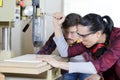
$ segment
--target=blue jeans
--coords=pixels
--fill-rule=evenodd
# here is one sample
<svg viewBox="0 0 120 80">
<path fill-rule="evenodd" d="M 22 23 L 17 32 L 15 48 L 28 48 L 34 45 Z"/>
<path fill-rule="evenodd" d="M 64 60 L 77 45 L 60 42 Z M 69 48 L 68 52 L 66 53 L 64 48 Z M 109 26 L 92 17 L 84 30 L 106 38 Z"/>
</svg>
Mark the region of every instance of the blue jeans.
<svg viewBox="0 0 120 80">
<path fill-rule="evenodd" d="M 92 74 L 90 74 L 78 73 L 67 73 L 63 74 L 63 80 L 83 80 L 89 76 Z"/>
</svg>

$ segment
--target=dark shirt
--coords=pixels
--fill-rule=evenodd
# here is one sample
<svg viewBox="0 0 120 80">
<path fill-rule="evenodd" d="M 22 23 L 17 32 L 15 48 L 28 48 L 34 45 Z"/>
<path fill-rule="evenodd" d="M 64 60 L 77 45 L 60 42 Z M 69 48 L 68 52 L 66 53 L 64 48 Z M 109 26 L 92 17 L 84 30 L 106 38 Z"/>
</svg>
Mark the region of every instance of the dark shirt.
<svg viewBox="0 0 120 80">
<path fill-rule="evenodd" d="M 56 45 L 53 39 L 54 35 L 54 32 L 49 38 L 47 42 L 45 44 L 40 50 L 38 53 L 39 54 L 43 54 L 48 55 L 52 54 L 52 52 L 56 49 Z"/>
<path fill-rule="evenodd" d="M 109 44 L 109 48 L 108 48 L 106 52 L 105 50 L 105 53 L 100 57 L 96 60 L 93 60 L 92 62 L 94 65 L 98 73 L 104 72 L 110 69 L 110 68 L 115 70 L 115 72 L 119 78 L 120 76 L 120 28 L 114 28 L 110 36 Z M 87 50 L 89 49 L 86 49 L 82 44 L 78 44 L 75 46 L 70 46 L 68 49 L 68 57 L 74 56 L 86 51 L 90 52 Z M 112 68 L 113 67 L 115 68 Z"/>
</svg>

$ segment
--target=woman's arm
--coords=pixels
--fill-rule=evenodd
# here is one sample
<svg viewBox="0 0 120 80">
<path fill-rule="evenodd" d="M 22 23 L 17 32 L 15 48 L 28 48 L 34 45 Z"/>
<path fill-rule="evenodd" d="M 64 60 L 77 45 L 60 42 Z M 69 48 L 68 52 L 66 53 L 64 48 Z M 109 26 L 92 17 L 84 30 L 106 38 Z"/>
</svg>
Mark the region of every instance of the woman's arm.
<svg viewBox="0 0 120 80">
<path fill-rule="evenodd" d="M 50 65 L 54 67 L 59 68 L 66 70 L 70 69 L 68 67 L 68 63 L 66 62 L 61 62 L 56 60 L 50 56 L 46 57 L 47 56 L 42 56 L 41 60 L 46 62 L 50 64 Z"/>
<path fill-rule="evenodd" d="M 45 61 L 54 67 L 59 68 L 66 70 L 68 70 L 70 74 L 71 73 L 85 73 L 92 74 L 96 74 L 97 72 L 94 66 L 91 62 L 68 62 L 70 63 L 66 62 L 62 62 L 58 61 L 51 57 L 48 57 L 44 56 L 43 55 L 42 60 Z"/>
</svg>

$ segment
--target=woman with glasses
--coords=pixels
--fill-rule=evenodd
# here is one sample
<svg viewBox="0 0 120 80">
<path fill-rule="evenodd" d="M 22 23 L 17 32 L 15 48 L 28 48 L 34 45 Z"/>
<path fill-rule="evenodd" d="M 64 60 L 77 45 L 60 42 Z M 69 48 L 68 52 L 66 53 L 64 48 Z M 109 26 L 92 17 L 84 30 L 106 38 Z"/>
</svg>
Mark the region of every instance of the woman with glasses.
<svg viewBox="0 0 120 80">
<path fill-rule="evenodd" d="M 112 19 L 108 16 L 103 16 L 103 17 L 97 14 L 91 13 L 86 15 L 80 20 L 80 24 L 77 27 L 77 34 L 78 34 L 81 41 L 81 44 L 74 46 L 69 46 L 64 44 L 66 43 L 65 41 L 59 24 L 56 24 L 57 22 L 59 23 L 60 20 L 63 21 L 63 19 L 58 19 L 62 16 L 58 15 L 54 15 L 55 34 L 54 42 L 55 40 L 56 44 L 58 49 L 61 55 L 63 52 L 61 51 L 66 50 L 69 52 L 65 56 L 71 57 L 77 55 L 78 55 L 84 52 L 88 53 L 90 55 L 86 58 L 91 58 L 93 54 L 92 53 L 97 50 L 99 50 L 99 46 L 96 48 L 95 46 L 94 50 L 91 51 L 92 48 L 93 50 L 94 45 L 101 44 L 102 46 L 105 45 L 106 49 L 103 50 L 102 56 L 98 57 L 99 56 L 94 56 L 96 57 L 92 59 L 94 60 L 89 59 L 91 60 L 87 62 L 68 62 L 70 63 L 64 62 L 60 62 L 55 60 L 51 58 L 43 58 L 44 61 L 46 61 L 54 67 L 56 67 L 64 69 L 69 71 L 69 73 L 86 73 L 91 74 L 102 73 L 105 79 L 106 80 L 120 80 L 120 28 L 113 27 L 114 25 Z M 93 80 L 91 79 L 90 79 L 88 80 Z"/>
</svg>

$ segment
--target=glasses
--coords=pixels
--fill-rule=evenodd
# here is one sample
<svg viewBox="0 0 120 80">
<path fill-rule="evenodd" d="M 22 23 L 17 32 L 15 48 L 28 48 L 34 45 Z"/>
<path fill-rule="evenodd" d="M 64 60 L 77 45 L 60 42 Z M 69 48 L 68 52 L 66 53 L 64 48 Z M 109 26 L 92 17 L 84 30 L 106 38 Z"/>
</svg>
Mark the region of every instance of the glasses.
<svg viewBox="0 0 120 80">
<path fill-rule="evenodd" d="M 76 33 L 80 36 L 79 37 L 85 38 L 90 35 L 95 33 L 96 32 L 92 32 L 87 34 L 79 34 L 78 32 Z"/>
</svg>

